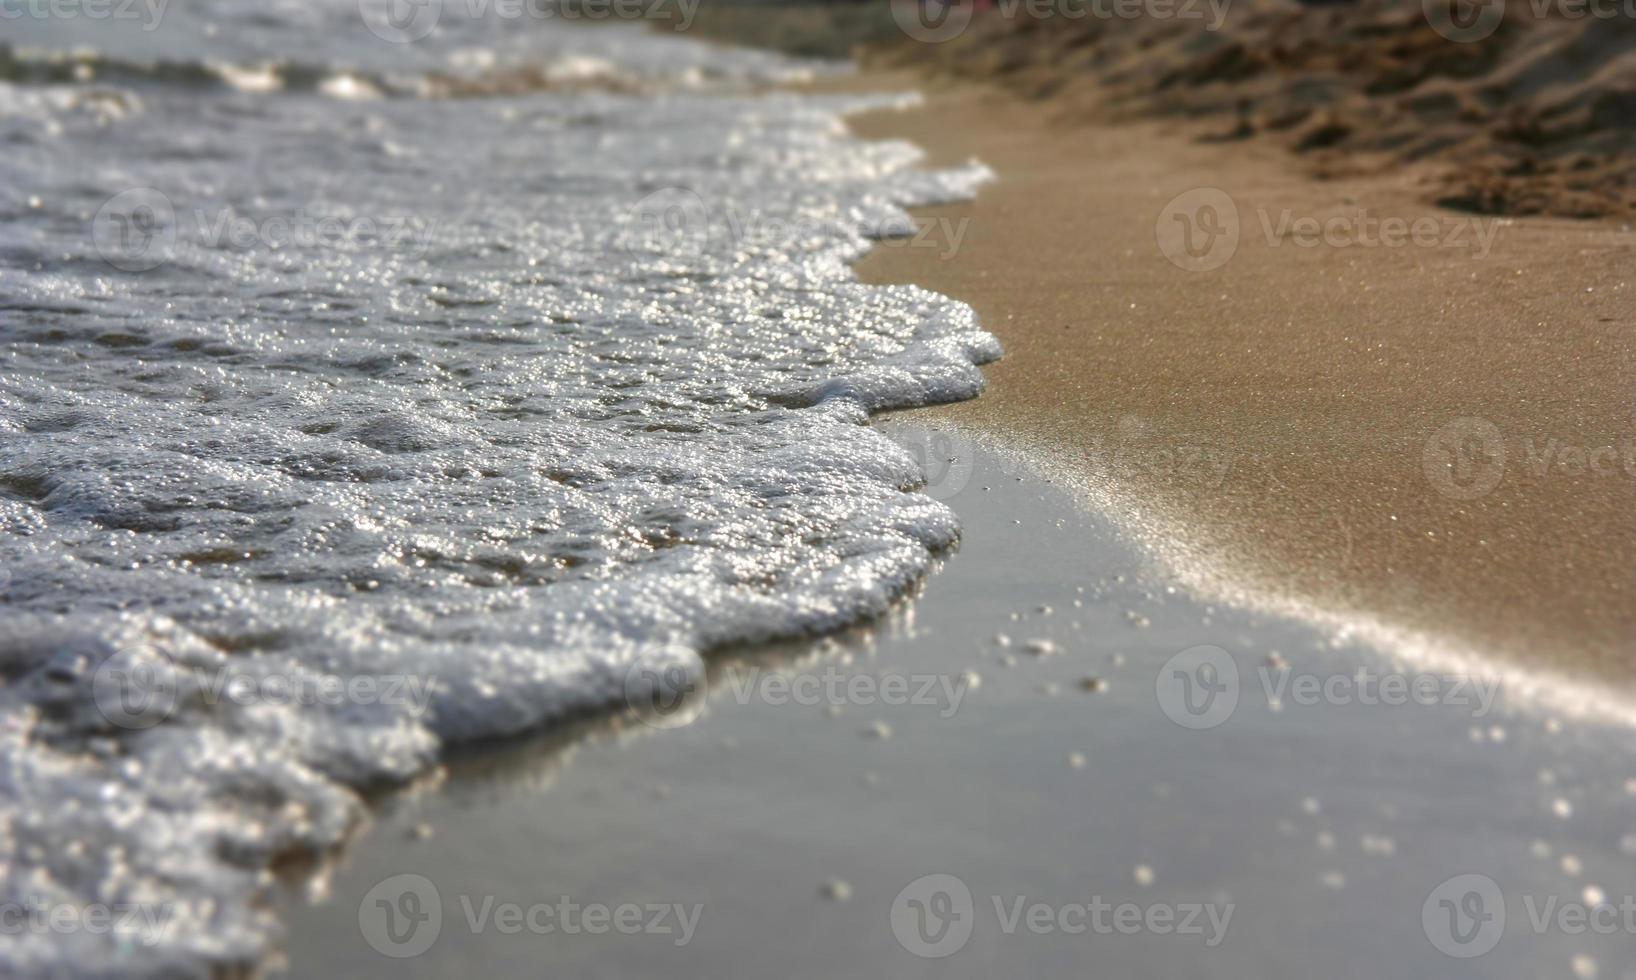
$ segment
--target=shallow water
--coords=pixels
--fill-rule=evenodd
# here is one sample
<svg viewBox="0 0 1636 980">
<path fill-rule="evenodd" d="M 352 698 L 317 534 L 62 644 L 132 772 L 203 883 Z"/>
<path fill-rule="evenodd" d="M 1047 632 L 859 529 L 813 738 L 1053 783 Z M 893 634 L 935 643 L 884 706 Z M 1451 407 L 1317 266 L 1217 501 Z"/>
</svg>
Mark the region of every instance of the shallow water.
<svg viewBox="0 0 1636 980">
<path fill-rule="evenodd" d="M 1176 590 L 1126 535 L 1000 443 L 966 440 L 926 412 L 922 428 L 892 416 L 881 427 L 932 461 L 930 492 L 962 515 L 962 543 L 918 593 L 879 622 L 832 639 L 716 661 L 709 684 L 671 712 L 588 727 L 578 739 L 530 741 L 451 760 L 444 779 L 388 801 L 366 840 L 284 897 L 290 976 L 449 977 L 480 970 L 487 977 L 859 977 L 1428 978 L 1636 980 L 1629 949 L 1636 874 L 1636 778 L 1630 729 L 1552 716 L 1492 679 L 1429 671 L 1292 620 L 1207 604 Z M 1175 671 L 1207 651 L 1223 665 L 1221 695 L 1196 715 L 1180 701 Z M 594 906 L 682 909 L 618 928 L 580 918 Z"/>
<path fill-rule="evenodd" d="M 34 911 L 105 906 L 151 913 L 111 928 L 23 929 L 0 939 L 0 973 L 192 971 L 261 958 L 274 924 L 259 904 L 274 859 L 339 842 L 361 810 L 355 788 L 411 778 L 451 742 L 515 733 L 628 698 L 656 664 L 685 679 L 701 671 L 700 652 L 723 644 L 832 629 L 888 607 L 957 535 L 953 512 L 911 489 L 922 477 L 915 458 L 863 425 L 869 411 L 973 396 L 997 347 L 964 306 L 911 287 L 861 287 L 846 265 L 875 238 L 902 232 L 905 206 L 969 195 L 987 171 L 919 172 L 912 147 L 849 139 L 838 117 L 879 100 L 766 93 L 761 85 L 815 70 L 764 55 L 721 52 L 628 25 L 603 29 L 451 20 L 417 44 L 388 44 L 361 22 L 356 5 L 173 4 L 154 29 L 78 21 L 8 23 L 0 77 L 0 585 L 0 711 L 0 899 Z"/>
</svg>

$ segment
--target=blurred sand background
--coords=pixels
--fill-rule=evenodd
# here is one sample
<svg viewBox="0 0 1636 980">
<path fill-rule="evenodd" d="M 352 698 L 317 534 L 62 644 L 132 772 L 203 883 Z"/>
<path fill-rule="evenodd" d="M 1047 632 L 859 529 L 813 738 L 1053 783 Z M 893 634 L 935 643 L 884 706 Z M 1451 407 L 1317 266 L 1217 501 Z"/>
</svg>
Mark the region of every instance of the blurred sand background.
<svg viewBox="0 0 1636 980">
<path fill-rule="evenodd" d="M 1424 200 L 1479 213 L 1636 217 L 1636 9 L 1629 4 L 1575 0 L 1497 0 L 1460 7 L 1465 18 L 1451 18 L 1446 0 L 1359 0 L 1305 3 L 1286 0 L 955 0 L 942 12 L 917 13 L 916 0 L 773 0 L 753 3 L 706 0 L 692 27 L 697 33 L 809 55 L 854 58 L 871 67 L 905 67 L 929 78 L 981 81 L 1042 106 L 1054 125 L 1181 119 L 1202 123 L 1191 138 L 1228 143 L 1255 141 L 1293 152 L 1303 172 L 1319 178 L 1394 173 L 1416 164 L 1417 195 Z"/>
</svg>

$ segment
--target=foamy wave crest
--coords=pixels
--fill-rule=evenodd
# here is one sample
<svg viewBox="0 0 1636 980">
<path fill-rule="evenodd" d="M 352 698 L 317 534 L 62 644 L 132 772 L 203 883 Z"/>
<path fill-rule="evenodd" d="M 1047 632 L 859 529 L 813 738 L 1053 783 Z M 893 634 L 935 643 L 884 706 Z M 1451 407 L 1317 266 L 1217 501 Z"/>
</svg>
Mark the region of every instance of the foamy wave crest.
<svg viewBox="0 0 1636 980">
<path fill-rule="evenodd" d="M 981 167 L 923 173 L 911 147 L 847 138 L 838 115 L 874 103 L 785 95 L 640 97 L 591 90 L 472 102 L 280 98 L 222 87 L 144 90 L 140 117 L 65 122 L 50 139 L 16 140 L 0 164 L 5 212 L 0 248 L 0 701 L 0 901 L 43 910 L 106 904 L 139 911 L 115 931 L 0 935 L 0 973 L 195 974 L 257 962 L 278 935 L 262 901 L 274 860 L 336 847 L 360 816 L 359 789 L 411 779 L 450 742 L 523 732 L 579 712 L 622 707 L 633 664 L 684 665 L 725 644 L 828 631 L 887 609 L 958 535 L 952 512 L 913 490 L 923 477 L 912 456 L 865 425 L 869 411 L 973 396 L 997 347 L 966 306 L 917 288 L 860 285 L 848 261 L 906 225 L 905 205 L 966 196 L 988 175 Z"/>
</svg>

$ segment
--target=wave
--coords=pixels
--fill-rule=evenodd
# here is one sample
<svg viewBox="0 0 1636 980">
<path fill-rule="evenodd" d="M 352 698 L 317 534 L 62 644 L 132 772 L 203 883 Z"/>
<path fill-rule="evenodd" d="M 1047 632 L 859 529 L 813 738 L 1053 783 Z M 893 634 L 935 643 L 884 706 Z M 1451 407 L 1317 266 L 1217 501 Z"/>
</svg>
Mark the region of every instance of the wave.
<svg viewBox="0 0 1636 980">
<path fill-rule="evenodd" d="M 966 306 L 914 287 L 865 287 L 847 264 L 879 237 L 902 233 L 906 206 L 965 197 L 991 175 L 979 166 L 925 173 L 910 146 L 850 140 L 837 115 L 884 101 L 687 91 L 633 94 L 592 87 L 489 100 L 266 98 L 262 78 L 231 83 L 213 80 L 143 83 L 138 114 L 104 120 L 65 116 L 46 138 L 19 132 L 0 160 L 0 346 L 8 357 L 0 397 L 0 899 L 46 912 L 106 905 L 142 910 L 119 931 L 26 931 L 0 938 L 0 973 L 196 976 L 258 963 L 278 936 L 262 897 L 276 862 L 337 847 L 362 814 L 361 791 L 410 779 L 451 743 L 514 734 L 642 699 L 646 677 L 698 676 L 704 653 L 724 645 L 829 631 L 888 608 L 958 536 L 953 512 L 913 490 L 923 476 L 912 456 L 864 425 L 870 411 L 974 396 L 998 347 Z M 29 89 L 54 98 L 86 84 Z"/>
</svg>

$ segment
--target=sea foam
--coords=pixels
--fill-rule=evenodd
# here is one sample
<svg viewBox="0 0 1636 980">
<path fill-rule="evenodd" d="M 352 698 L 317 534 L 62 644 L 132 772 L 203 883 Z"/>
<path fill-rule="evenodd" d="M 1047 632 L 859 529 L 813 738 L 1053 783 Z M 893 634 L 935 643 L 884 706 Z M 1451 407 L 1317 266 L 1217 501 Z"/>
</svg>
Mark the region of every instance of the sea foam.
<svg viewBox="0 0 1636 980">
<path fill-rule="evenodd" d="M 360 814 L 359 789 L 411 779 L 449 743 L 529 731 L 579 711 L 620 708 L 634 664 L 701 667 L 700 656 L 722 645 L 831 630 L 887 608 L 958 535 L 951 511 L 912 490 L 923 477 L 912 457 L 865 425 L 870 411 L 974 396 L 997 346 L 964 305 L 917 288 L 862 286 L 847 265 L 879 238 L 905 230 L 904 206 L 967 197 L 989 175 L 981 166 L 925 173 L 912 147 L 848 138 L 837 118 L 885 100 L 698 90 L 696 57 L 675 57 L 682 83 L 637 94 L 584 90 L 453 101 L 402 96 L 355 102 L 286 86 L 203 86 L 155 77 L 118 84 L 43 79 L 0 90 L 0 129 L 12 135 L 0 171 L 0 805 L 0 902 L 42 911 L 110 906 L 117 928 L 23 929 L 0 936 L 0 973 L 192 974 L 265 956 L 277 928 L 258 901 L 277 858 L 336 846 Z M 624 59 L 650 64 L 645 36 Z"/>
</svg>

